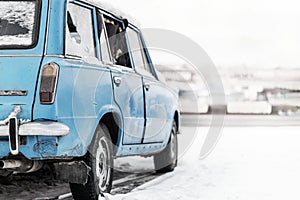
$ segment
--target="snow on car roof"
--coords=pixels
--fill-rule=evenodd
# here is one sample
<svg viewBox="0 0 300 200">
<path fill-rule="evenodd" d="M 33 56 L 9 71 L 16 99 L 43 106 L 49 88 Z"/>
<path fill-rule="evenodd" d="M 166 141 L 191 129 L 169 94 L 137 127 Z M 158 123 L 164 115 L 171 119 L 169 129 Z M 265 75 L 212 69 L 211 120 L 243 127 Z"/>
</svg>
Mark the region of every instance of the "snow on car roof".
<svg viewBox="0 0 300 200">
<path fill-rule="evenodd" d="M 127 19 L 129 22 L 131 24 L 139 28 L 140 28 L 140 22 L 133 17 L 116 8 L 110 4 L 106 2 L 104 2 L 100 0 L 85 0 L 86 2 L 98 7 L 114 15 L 118 18 L 123 19 Z"/>
</svg>

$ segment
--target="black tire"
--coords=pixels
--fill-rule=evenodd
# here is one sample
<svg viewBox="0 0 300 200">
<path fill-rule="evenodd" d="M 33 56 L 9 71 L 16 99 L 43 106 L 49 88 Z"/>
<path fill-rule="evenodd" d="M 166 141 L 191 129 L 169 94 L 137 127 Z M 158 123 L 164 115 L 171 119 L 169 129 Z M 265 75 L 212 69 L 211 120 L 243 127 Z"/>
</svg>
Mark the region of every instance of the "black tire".
<svg viewBox="0 0 300 200">
<path fill-rule="evenodd" d="M 111 189 L 112 185 L 113 177 L 113 148 L 111 140 L 109 134 L 109 130 L 105 124 L 100 123 L 98 126 L 91 145 L 88 152 L 84 158 L 86 164 L 91 167 L 91 169 L 88 180 L 87 184 L 78 184 L 70 183 L 70 187 L 74 200 L 98 200 L 99 196 L 105 193 L 109 193 Z"/>
<path fill-rule="evenodd" d="M 169 141 L 166 147 L 163 151 L 158 154 L 154 155 L 154 163 L 155 169 L 157 173 L 165 173 L 173 171 L 177 165 L 178 155 L 178 147 L 177 130 L 177 126 L 175 122 L 173 122 L 173 124 L 171 132 Z"/>
</svg>

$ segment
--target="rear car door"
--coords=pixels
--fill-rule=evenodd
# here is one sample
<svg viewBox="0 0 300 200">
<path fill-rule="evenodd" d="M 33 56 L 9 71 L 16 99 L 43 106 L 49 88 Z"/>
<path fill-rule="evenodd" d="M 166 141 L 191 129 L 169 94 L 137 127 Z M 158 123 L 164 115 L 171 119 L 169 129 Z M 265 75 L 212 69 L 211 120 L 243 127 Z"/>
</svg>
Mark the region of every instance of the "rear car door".
<svg viewBox="0 0 300 200">
<path fill-rule="evenodd" d="M 151 143 L 164 142 L 168 136 L 170 132 L 170 128 L 172 123 L 172 118 L 171 113 L 173 106 L 173 97 L 172 93 L 164 84 L 157 80 L 154 69 L 151 65 L 149 61 L 149 56 L 147 52 L 139 30 L 132 26 L 127 29 L 131 52 L 134 61 L 135 69 L 143 78 L 143 88 L 145 96 L 145 112 L 146 124 L 145 131 L 143 139 L 143 143 Z"/>
<path fill-rule="evenodd" d="M 106 29 L 106 34 L 109 39 L 108 43 L 109 43 L 110 54 L 112 62 L 110 64 L 112 78 L 114 91 L 114 97 L 116 102 L 120 108 L 122 112 L 123 118 L 123 145 L 136 144 L 141 144 L 144 131 L 145 121 L 144 98 L 142 76 L 138 74 L 133 70 L 131 60 L 128 49 L 128 45 L 125 32 L 125 28 L 123 22 L 111 16 L 104 14 L 103 19 Z"/>
</svg>

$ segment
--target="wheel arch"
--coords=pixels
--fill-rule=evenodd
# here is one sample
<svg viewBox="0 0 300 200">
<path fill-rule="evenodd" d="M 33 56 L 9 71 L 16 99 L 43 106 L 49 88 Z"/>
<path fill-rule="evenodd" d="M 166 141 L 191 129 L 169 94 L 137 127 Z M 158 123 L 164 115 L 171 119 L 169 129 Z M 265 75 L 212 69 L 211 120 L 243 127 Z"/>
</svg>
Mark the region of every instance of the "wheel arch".
<svg viewBox="0 0 300 200">
<path fill-rule="evenodd" d="M 177 134 L 180 129 L 180 114 L 177 109 L 174 114 L 173 120 L 175 121 L 177 128 L 176 126 L 177 130 Z"/>
<path fill-rule="evenodd" d="M 109 112 L 105 114 L 104 114 L 101 119 L 100 118 L 99 124 L 102 123 L 106 125 L 109 131 L 109 133 L 112 143 L 114 147 L 114 154 L 116 154 L 117 148 L 119 145 L 121 141 L 121 133 L 122 121 L 120 116 L 115 112 Z"/>
</svg>

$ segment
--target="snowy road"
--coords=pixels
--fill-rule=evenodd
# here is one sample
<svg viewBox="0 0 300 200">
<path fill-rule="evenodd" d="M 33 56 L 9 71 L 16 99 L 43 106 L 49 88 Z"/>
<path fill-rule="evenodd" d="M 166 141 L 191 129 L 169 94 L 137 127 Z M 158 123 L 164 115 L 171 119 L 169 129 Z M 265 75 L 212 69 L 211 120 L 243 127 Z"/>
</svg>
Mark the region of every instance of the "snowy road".
<svg viewBox="0 0 300 200">
<path fill-rule="evenodd" d="M 226 115 L 224 118 L 224 122 L 225 126 L 237 126 L 241 127 L 250 126 L 271 126 L 269 127 L 276 126 L 296 126 L 300 125 L 300 115 L 285 116 L 273 115 Z M 181 116 L 181 122 L 183 126 L 186 126 L 193 127 L 196 125 L 203 127 L 204 126 L 209 126 L 211 123 L 211 119 L 212 119 L 211 115 L 203 114 L 186 114 Z"/>
<path fill-rule="evenodd" d="M 5 178 L 0 178 L 0 200 L 56 200 L 61 199 L 68 200 L 72 200 L 72 199 L 68 183 L 64 183 L 60 181 L 55 180 L 52 176 L 51 169 L 45 169 L 36 173 L 27 175 L 16 175 L 11 177 Z M 125 194 L 129 192 L 133 189 L 141 185 L 158 177 L 159 174 L 154 173 L 152 166 L 152 160 L 148 158 L 148 159 L 138 157 L 136 158 L 132 158 L 134 162 L 142 162 L 145 164 L 133 167 L 126 162 L 117 160 L 116 163 L 119 166 L 116 166 L 114 174 L 115 179 L 113 185 L 112 189 L 111 194 Z M 144 167 L 146 163 L 148 166 Z"/>
<path fill-rule="evenodd" d="M 207 128 L 200 128 L 198 136 L 191 148 L 181 157 L 179 165 L 175 172 L 163 175 L 135 189 L 131 192 L 127 194 L 117 195 L 107 195 L 110 200 L 175 200 L 233 200 L 262 199 L 266 200 L 285 199 L 300 199 L 299 185 L 300 179 L 300 127 L 235 127 L 224 128 L 222 137 L 213 154 L 204 160 L 199 160 L 198 156 L 203 139 Z M 188 134 L 193 128 L 184 128 L 184 134 Z"/>
<path fill-rule="evenodd" d="M 153 164 L 151 158 L 143 158 L 137 157 L 116 159 L 117 170 L 121 171 L 117 175 L 111 195 L 106 194 L 107 198 L 111 200 L 187 200 L 245 200 L 262 199 L 266 200 L 283 199 L 300 199 L 300 193 L 298 187 L 300 180 L 300 127 L 292 126 L 294 127 L 225 127 L 221 139 L 213 153 L 203 161 L 199 159 L 200 148 L 208 130 L 208 127 L 183 127 L 180 137 L 180 155 L 179 166 L 174 172 L 160 176 L 153 174 Z M 32 199 L 43 196 L 64 194 L 69 192 L 68 185 L 61 183 L 50 183 L 47 179 L 42 181 L 29 178 L 27 180 L 23 178 L 21 182 L 10 185 L 2 181 L 0 185 L 0 199 Z"/>
</svg>

